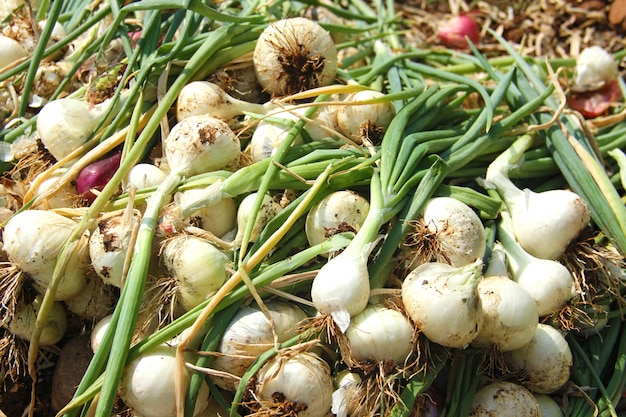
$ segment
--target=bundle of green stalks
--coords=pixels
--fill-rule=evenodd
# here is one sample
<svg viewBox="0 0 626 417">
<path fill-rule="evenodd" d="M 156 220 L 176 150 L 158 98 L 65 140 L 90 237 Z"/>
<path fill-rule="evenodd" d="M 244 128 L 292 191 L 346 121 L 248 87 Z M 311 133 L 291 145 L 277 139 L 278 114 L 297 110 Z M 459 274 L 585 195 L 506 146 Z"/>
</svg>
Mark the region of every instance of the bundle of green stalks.
<svg viewBox="0 0 626 417">
<path fill-rule="evenodd" d="M 624 51 L 593 50 L 593 58 L 554 59 L 519 55 L 520 48 L 486 26 L 459 33 L 454 43 L 415 44 L 406 19 L 391 1 L 169 1 L 43 1 L 9 2 L 3 7 L 0 72 L 2 276 L 0 283 L 1 382 L 5 388 L 27 379 L 31 387 L 30 401 L 19 405 L 27 415 L 180 417 L 203 416 L 616 416 L 625 415 L 626 341 L 624 333 L 626 226 L 625 84 L 619 70 Z M 42 409 L 41 358 L 54 362 L 76 336 L 89 337 L 89 362 L 67 392 Z M 482 50 L 479 34 L 498 43 L 498 50 Z"/>
</svg>

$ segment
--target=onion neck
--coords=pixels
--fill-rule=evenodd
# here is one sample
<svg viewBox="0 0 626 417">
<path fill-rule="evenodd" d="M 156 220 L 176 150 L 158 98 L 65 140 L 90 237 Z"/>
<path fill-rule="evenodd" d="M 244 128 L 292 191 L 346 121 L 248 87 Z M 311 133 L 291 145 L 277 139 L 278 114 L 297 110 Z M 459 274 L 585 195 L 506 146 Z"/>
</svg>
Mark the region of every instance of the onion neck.
<svg viewBox="0 0 626 417">
<path fill-rule="evenodd" d="M 456 287 L 467 288 L 475 287 L 482 276 L 482 271 L 483 263 L 481 259 L 477 259 L 476 261 L 470 264 L 457 268 L 449 274 L 446 280 L 446 284 Z"/>
<path fill-rule="evenodd" d="M 501 220 L 498 225 L 497 232 L 498 239 L 506 253 L 507 260 L 513 276 L 516 276 L 523 269 L 525 265 L 533 261 L 534 258 L 523 249 L 516 240 L 513 231 L 511 216 L 509 212 L 503 210 L 501 213 Z"/>
<path fill-rule="evenodd" d="M 511 211 L 516 204 L 516 202 L 525 200 L 525 191 L 518 188 L 509 178 L 509 171 L 523 159 L 524 152 L 531 146 L 533 139 L 530 135 L 523 135 L 516 140 L 512 145 L 498 156 L 488 167 L 484 183 L 487 188 L 493 188 L 494 187 Z"/>
</svg>

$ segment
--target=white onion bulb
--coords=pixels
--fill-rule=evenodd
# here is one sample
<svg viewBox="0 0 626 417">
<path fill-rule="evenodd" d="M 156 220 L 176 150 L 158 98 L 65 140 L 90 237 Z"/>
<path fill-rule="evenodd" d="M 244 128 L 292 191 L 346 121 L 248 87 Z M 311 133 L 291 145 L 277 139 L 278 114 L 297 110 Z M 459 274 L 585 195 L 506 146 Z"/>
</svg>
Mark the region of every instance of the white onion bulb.
<svg viewBox="0 0 626 417">
<path fill-rule="evenodd" d="M 370 289 L 369 274 L 367 266 L 367 262 L 369 251 L 357 253 L 349 247 L 342 252 L 332 258 L 320 268 L 312 283 L 311 292 L 312 303 L 320 314 L 329 314 L 342 332 L 345 332 L 349 325 L 351 317 L 363 311 L 368 304 Z"/>
<path fill-rule="evenodd" d="M 562 408 L 553 398 L 546 394 L 534 394 L 535 398 L 540 406 L 541 412 L 541 417 L 564 417 L 564 413 Z"/>
<path fill-rule="evenodd" d="M 338 66 L 337 50 L 330 34 L 314 21 L 301 17 L 295 17 L 272 22 L 261 34 L 257 42 L 253 56 L 253 60 L 258 81 L 265 90 L 272 95 L 281 96 L 288 95 L 318 87 L 330 85 L 334 80 Z"/>
<path fill-rule="evenodd" d="M 4 250 L 7 254 L 10 261 L 22 271 L 28 273 L 33 280 L 33 285 L 36 290 L 43 293 L 49 284 L 56 266 L 57 257 L 76 227 L 77 223 L 52 211 L 38 210 L 25 210 L 14 215 L 6 224 L 3 233 Z M 89 235 L 86 231 L 75 243 L 75 247 L 70 251 L 69 259 L 55 296 L 55 300 L 65 300 L 71 298 L 80 292 L 86 283 L 86 270 L 89 260 L 88 245 Z"/>
<path fill-rule="evenodd" d="M 503 381 L 495 381 L 477 390 L 474 397 L 469 415 L 471 417 L 541 417 L 541 411 L 539 405 L 531 392 L 522 386 L 511 382 Z"/>
<path fill-rule="evenodd" d="M 38 114 L 36 125 L 39 138 L 44 146 L 57 161 L 62 159 L 83 144 L 92 133 L 98 124 L 100 113 L 99 109 L 90 109 L 88 103 L 77 99 L 69 98 L 61 98 L 46 103 Z"/>
<path fill-rule="evenodd" d="M 195 226 L 212 233 L 216 236 L 221 237 L 235 228 L 237 224 L 237 208 L 234 198 L 225 197 L 217 202 L 204 207 L 190 215 L 189 222 Z M 178 192 L 174 195 L 174 202 L 179 206 L 185 206 L 203 194 L 204 190 L 198 189 L 191 189 Z"/>
<path fill-rule="evenodd" d="M 194 236 L 178 235 L 167 240 L 164 246 L 161 258 L 168 271 L 177 282 L 178 301 L 185 310 L 189 311 L 216 293 L 229 276 L 226 267 L 230 260 L 226 255 L 207 241 Z"/>
<path fill-rule="evenodd" d="M 282 209 L 280 203 L 270 196 L 266 194 L 263 198 L 261 205 L 256 215 L 255 222 L 249 240 L 251 242 L 255 242 L 265 227 Z M 234 241 L 236 245 L 240 245 L 244 237 L 244 233 L 250 220 L 253 216 L 253 207 L 258 194 L 256 192 L 250 194 L 243 199 L 237 209 L 237 233 Z"/>
<path fill-rule="evenodd" d="M 495 276 L 484 277 L 478 284 L 478 294 L 481 301 L 483 316 L 483 324 L 477 336 L 473 341 L 472 346 L 494 347 L 503 352 L 519 348 L 531 340 L 535 332 L 538 322 L 537 306 L 534 300 L 522 287 L 507 276 L 499 275 Z"/>
<path fill-rule="evenodd" d="M 128 211 L 111 216 L 105 217 L 99 220 L 89 239 L 89 252 L 92 266 L 99 277 L 106 283 L 121 288 L 125 263 L 128 252 L 131 248 L 133 231 L 139 224 L 140 221 L 138 213 L 129 215 Z"/>
<path fill-rule="evenodd" d="M 515 241 L 510 228 L 511 216 L 504 210 L 501 214 L 501 220 L 498 226 L 498 238 L 504 247 L 512 279 L 531 295 L 537 304 L 538 313 L 540 317 L 548 315 L 560 309 L 571 299 L 576 295 L 575 283 L 572 273 L 562 264 L 553 260 L 537 258 L 529 254 Z"/>
<path fill-rule="evenodd" d="M 262 402 L 266 401 L 274 404 L 279 407 L 293 407 L 292 412 L 297 412 L 298 417 L 326 417 L 330 411 L 333 388 L 333 383 L 328 365 L 316 355 L 312 353 L 304 352 L 285 357 L 277 356 L 265 364 L 257 374 L 256 394 Z M 277 397 L 283 399 L 277 401 Z"/>
<path fill-rule="evenodd" d="M 510 352 L 516 370 L 523 372 L 528 381 L 529 389 L 535 393 L 546 394 L 554 392 L 564 386 L 569 379 L 573 362 L 571 350 L 562 332 L 549 325 L 539 323 L 534 336 L 526 345 Z"/>
<path fill-rule="evenodd" d="M 533 256 L 545 259 L 557 259 L 590 221 L 590 211 L 585 201 L 572 191 L 561 189 L 555 189 L 537 193 L 529 189 L 520 189 L 509 179 L 508 174 L 513 162 L 522 157 L 524 151 L 529 148 L 533 138 L 523 135 L 489 165 L 483 185 L 488 188 L 495 188 L 506 204 L 512 220 L 512 228 L 516 239 L 524 250 Z"/>
<path fill-rule="evenodd" d="M 233 170 L 238 167 L 240 155 L 240 143 L 238 138 L 224 121 L 207 115 L 199 115 L 186 118 L 174 126 L 163 142 L 164 153 L 172 174 L 184 176 L 190 176 L 218 170 Z"/>
<path fill-rule="evenodd" d="M 223 335 L 217 350 L 221 355 L 217 356 L 211 366 L 216 369 L 227 372 L 240 378 L 259 355 L 273 347 L 274 337 L 272 330 L 272 324 L 276 333 L 277 341 L 282 342 L 296 335 L 298 326 L 307 316 L 300 308 L 293 304 L 280 301 L 270 301 L 266 303 L 272 323 L 267 318 L 264 312 L 256 305 L 242 307 L 231 320 Z M 239 381 L 217 377 L 212 377 L 213 381 L 222 388 L 231 391 L 235 391 Z"/>
<path fill-rule="evenodd" d="M 437 197 L 429 200 L 424 207 L 422 220 L 430 232 L 434 234 L 438 248 L 436 255 L 437 261 L 448 263 L 457 267 L 470 264 L 484 257 L 486 246 L 485 229 L 478 215 L 466 204 L 456 199 L 449 197 Z"/>
<path fill-rule="evenodd" d="M 38 295 L 32 302 L 23 304 L 19 306 L 12 316 L 7 326 L 13 335 L 25 340 L 30 341 L 35 330 L 35 323 L 40 310 L 43 297 Z M 42 346 L 48 346 L 53 345 L 60 341 L 65 334 L 67 327 L 67 315 L 64 307 L 61 302 L 54 302 L 47 319 L 45 326 L 40 334 L 39 343 Z"/>
<path fill-rule="evenodd" d="M 164 181 L 167 175 L 168 174 L 153 164 L 143 163 L 134 165 L 129 172 L 127 182 L 129 186 L 133 186 L 140 190 L 145 188 L 156 187 Z"/>
<path fill-rule="evenodd" d="M 380 305 L 369 305 L 363 311 L 353 317 L 350 324 L 345 333 L 349 343 L 351 355 L 358 361 L 372 361 L 383 362 L 392 359 L 398 366 L 402 366 L 412 350 L 412 342 L 414 329 L 409 319 L 400 312 Z"/>
<path fill-rule="evenodd" d="M 395 115 L 395 110 L 391 101 L 372 103 L 350 104 L 384 97 L 384 94 L 373 90 L 364 90 L 348 95 L 344 100 L 347 104 L 339 107 L 337 110 L 337 125 L 341 133 L 356 143 L 360 144 L 366 138 L 375 143 L 380 143 L 385 131 Z"/>
<path fill-rule="evenodd" d="M 311 246 L 319 244 L 327 239 L 334 234 L 338 233 L 351 231 L 356 233 L 364 222 L 369 210 L 369 202 L 364 197 L 353 191 L 349 190 L 341 190 L 333 192 L 325 197 L 313 206 L 307 215 L 305 229 L 308 241 Z"/>
<path fill-rule="evenodd" d="M 0 70 L 5 67 L 6 67 L 15 63 L 19 60 L 26 57 L 27 53 L 26 51 L 19 42 L 9 37 L 0 34 Z"/>
<path fill-rule="evenodd" d="M 477 293 L 477 286 L 481 276 L 482 260 L 478 260 L 472 264 L 457 268 L 447 264 L 435 262 L 430 262 L 422 264 L 409 273 L 402 284 L 402 301 L 408 314 L 418 328 L 428 339 L 443 346 L 455 348 L 464 348 L 473 341 L 480 331 L 483 320 L 481 303 Z"/>
<path fill-rule="evenodd" d="M 269 158 L 274 155 L 279 147 L 286 138 L 294 123 L 301 119 L 308 108 L 296 108 L 288 109 L 276 113 L 272 113 L 270 117 L 260 120 L 250 140 L 250 152 L 253 162 L 257 162 L 264 159 Z M 308 136 L 311 140 L 321 140 L 331 136 L 335 128 L 334 122 L 330 119 L 328 111 L 318 110 L 306 123 L 303 128 L 304 132 L 301 132 L 295 139 L 293 144 L 302 144 L 304 136 Z"/>
<path fill-rule="evenodd" d="M 193 81 L 182 88 L 177 99 L 176 106 L 176 117 L 179 122 L 190 116 L 203 115 L 208 115 L 229 122 L 238 116 L 242 115 L 246 112 L 264 114 L 266 110 L 264 106 L 239 100 L 232 97 L 216 84 L 206 81 Z"/>
<path fill-rule="evenodd" d="M 166 345 L 160 345 L 144 353 L 128 364 L 124 370 L 119 388 L 119 394 L 125 404 L 137 414 L 143 417 L 170 417 L 176 415 L 176 400 L 175 396 L 176 388 L 176 349 Z M 193 415 L 197 415 L 206 408 L 209 398 L 209 389 L 207 384 L 203 383 L 198 393 Z M 184 367 L 184 380 L 187 385 L 190 380 L 190 372 Z"/>
</svg>

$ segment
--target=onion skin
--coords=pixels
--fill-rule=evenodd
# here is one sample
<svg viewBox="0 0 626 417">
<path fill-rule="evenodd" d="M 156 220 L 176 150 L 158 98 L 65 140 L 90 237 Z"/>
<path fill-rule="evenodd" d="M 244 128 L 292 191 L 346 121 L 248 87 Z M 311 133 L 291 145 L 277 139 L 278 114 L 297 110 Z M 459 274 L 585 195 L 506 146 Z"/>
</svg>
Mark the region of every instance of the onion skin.
<svg viewBox="0 0 626 417">
<path fill-rule="evenodd" d="M 90 191 L 94 189 L 100 191 L 104 188 L 114 175 L 119 168 L 121 160 L 121 152 L 117 152 L 110 156 L 95 162 L 83 168 L 80 172 L 76 180 L 76 187 L 79 194 L 89 203 L 91 203 L 95 200 L 96 195 Z"/>
</svg>

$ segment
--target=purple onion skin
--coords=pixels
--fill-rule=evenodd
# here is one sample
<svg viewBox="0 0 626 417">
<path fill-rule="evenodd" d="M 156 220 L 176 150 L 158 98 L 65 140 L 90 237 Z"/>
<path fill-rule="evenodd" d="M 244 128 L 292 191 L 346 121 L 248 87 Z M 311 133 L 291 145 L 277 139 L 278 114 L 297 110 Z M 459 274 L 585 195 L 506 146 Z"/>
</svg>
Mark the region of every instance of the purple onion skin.
<svg viewBox="0 0 626 417">
<path fill-rule="evenodd" d="M 103 189 L 113 176 L 119 167 L 121 159 L 121 152 L 116 152 L 116 153 L 104 159 L 92 163 L 83 168 L 80 172 L 76 180 L 76 187 L 79 194 L 90 204 L 95 200 L 96 195 L 91 192 L 92 188 L 99 191 Z"/>
</svg>

